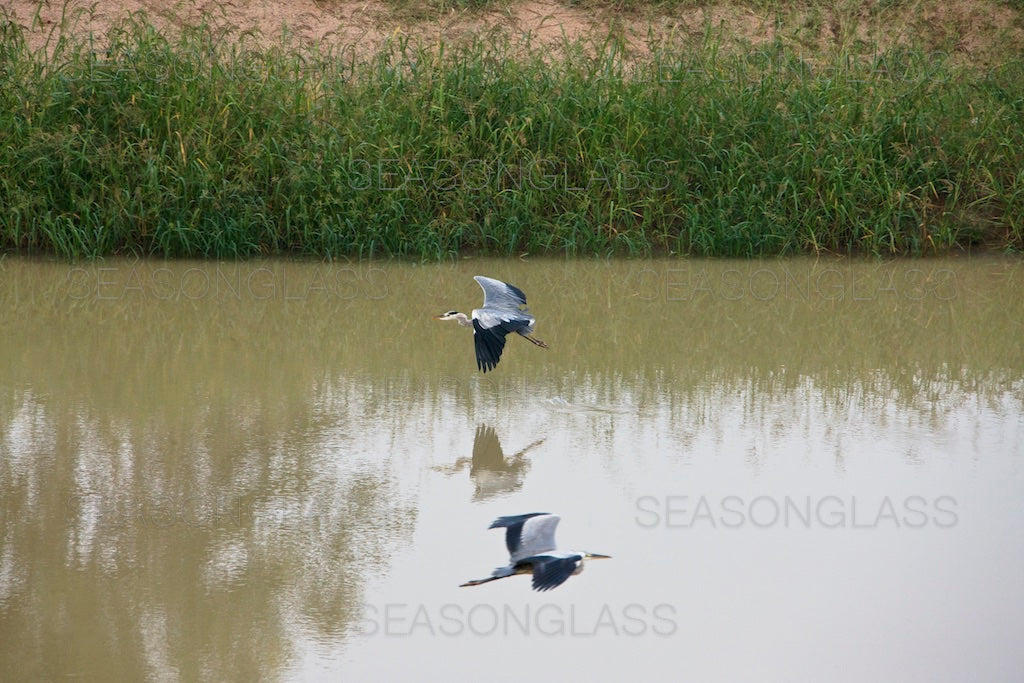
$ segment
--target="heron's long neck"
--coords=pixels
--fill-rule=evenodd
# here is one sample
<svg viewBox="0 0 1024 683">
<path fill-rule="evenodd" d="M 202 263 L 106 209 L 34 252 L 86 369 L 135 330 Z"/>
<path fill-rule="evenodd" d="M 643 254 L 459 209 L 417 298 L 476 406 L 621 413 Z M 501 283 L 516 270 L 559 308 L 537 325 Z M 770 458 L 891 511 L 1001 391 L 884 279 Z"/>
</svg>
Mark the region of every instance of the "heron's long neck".
<svg viewBox="0 0 1024 683">
<path fill-rule="evenodd" d="M 470 319 L 466 314 L 462 313 L 458 313 L 455 317 L 458 322 L 460 326 L 467 327 L 472 327 L 472 323 Z"/>
</svg>

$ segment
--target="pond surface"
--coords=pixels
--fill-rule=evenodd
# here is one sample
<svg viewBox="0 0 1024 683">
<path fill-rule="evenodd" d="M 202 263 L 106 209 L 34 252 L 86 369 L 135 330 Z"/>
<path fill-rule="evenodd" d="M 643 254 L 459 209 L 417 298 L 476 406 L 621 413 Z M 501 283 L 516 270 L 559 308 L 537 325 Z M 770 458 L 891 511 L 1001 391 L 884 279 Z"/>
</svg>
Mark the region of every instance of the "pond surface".
<svg viewBox="0 0 1024 683">
<path fill-rule="evenodd" d="M 0 262 L 0 674 L 2 680 L 458 680 L 686 680 L 1016 680 L 1024 666 L 1024 300 L 1024 263 L 996 258 L 904 261 L 463 261 L 454 265 L 106 261 L 74 266 L 8 258 Z M 611 555 L 551 592 L 534 593 L 526 576 L 459 589 L 507 561 L 502 532 L 486 528 L 495 517 L 535 511 L 560 513 L 559 545 Z M 547 351 L 511 337 L 496 371 L 476 372 L 471 332 L 430 316 L 481 305 L 475 273 L 501 278 L 525 289 Z"/>
</svg>

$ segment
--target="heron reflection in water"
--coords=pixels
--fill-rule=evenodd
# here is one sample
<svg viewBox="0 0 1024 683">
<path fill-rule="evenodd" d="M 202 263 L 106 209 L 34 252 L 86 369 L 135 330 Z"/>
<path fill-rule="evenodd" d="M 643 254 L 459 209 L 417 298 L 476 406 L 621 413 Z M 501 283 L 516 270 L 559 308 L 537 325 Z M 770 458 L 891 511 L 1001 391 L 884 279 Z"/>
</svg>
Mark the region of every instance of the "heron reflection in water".
<svg viewBox="0 0 1024 683">
<path fill-rule="evenodd" d="M 544 442 L 543 438 L 534 441 L 512 455 L 506 456 L 496 431 L 491 425 L 477 425 L 471 457 L 459 457 L 453 465 L 439 468 L 447 474 L 463 471 L 468 465 L 470 477 L 474 485 L 473 501 L 479 501 L 520 489 L 531 464 L 526 454 Z"/>
<path fill-rule="evenodd" d="M 609 559 L 610 556 L 584 551 L 557 551 L 554 539 L 555 530 L 560 520 L 558 515 L 546 513 L 529 513 L 521 515 L 499 517 L 488 528 L 506 528 L 506 546 L 510 556 L 508 565 L 496 568 L 488 578 L 467 581 L 459 587 L 473 586 L 520 574 L 531 574 L 533 590 L 546 591 L 563 584 L 569 577 L 581 573 L 586 559 Z"/>
</svg>

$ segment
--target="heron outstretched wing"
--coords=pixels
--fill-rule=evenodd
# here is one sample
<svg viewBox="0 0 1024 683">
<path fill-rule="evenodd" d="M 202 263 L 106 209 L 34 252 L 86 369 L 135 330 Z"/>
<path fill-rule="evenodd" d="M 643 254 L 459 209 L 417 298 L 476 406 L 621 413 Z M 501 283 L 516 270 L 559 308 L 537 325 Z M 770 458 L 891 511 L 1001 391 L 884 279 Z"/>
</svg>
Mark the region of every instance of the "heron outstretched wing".
<svg viewBox="0 0 1024 683">
<path fill-rule="evenodd" d="M 558 515 L 546 513 L 530 513 L 522 515 L 500 517 L 493 522 L 489 528 L 506 527 L 506 544 L 510 557 L 510 562 L 514 564 L 526 558 L 554 551 L 556 547 L 554 538 L 555 530 L 560 520 Z"/>
<path fill-rule="evenodd" d="M 536 591 L 547 591 L 564 583 L 576 570 L 582 558 L 578 553 L 562 557 L 554 557 L 550 556 L 537 558 L 532 564 L 533 570 L 532 588 Z"/>
<path fill-rule="evenodd" d="M 498 364 L 505 345 L 505 338 L 509 333 L 529 329 L 529 320 L 503 319 L 480 315 L 481 311 L 475 309 L 472 323 L 474 331 L 474 340 L 478 369 L 484 372 L 491 370 Z"/>
<path fill-rule="evenodd" d="M 479 464 L 494 467 L 503 467 L 505 463 L 505 456 L 497 433 L 491 425 L 477 425 L 472 451 L 472 461 L 475 465 Z"/>
<path fill-rule="evenodd" d="M 478 275 L 473 277 L 483 290 L 484 294 L 483 308 L 490 308 L 519 311 L 520 306 L 526 306 L 526 297 L 522 290 L 515 286 L 496 279 Z"/>
</svg>

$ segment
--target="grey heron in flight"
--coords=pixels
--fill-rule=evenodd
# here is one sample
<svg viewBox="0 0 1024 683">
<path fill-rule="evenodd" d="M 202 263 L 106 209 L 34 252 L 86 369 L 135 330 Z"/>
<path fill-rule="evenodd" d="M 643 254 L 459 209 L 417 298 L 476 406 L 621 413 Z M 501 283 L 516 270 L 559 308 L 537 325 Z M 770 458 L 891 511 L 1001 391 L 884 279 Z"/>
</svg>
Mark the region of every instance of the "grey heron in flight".
<svg viewBox="0 0 1024 683">
<path fill-rule="evenodd" d="M 571 576 L 582 572 L 585 559 L 607 559 L 611 556 L 582 551 L 576 552 L 561 552 L 556 550 L 554 534 L 560 519 L 558 515 L 546 513 L 531 513 L 520 515 L 499 517 L 488 528 L 506 528 L 506 545 L 510 556 L 509 565 L 495 569 L 489 578 L 468 581 L 459 587 L 477 585 L 519 574 L 532 574 L 533 590 L 546 591 L 561 585 Z"/>
<path fill-rule="evenodd" d="M 440 320 L 457 320 L 460 326 L 473 328 L 478 369 L 483 372 L 494 369 L 498 363 L 505 345 L 505 337 L 513 331 L 541 348 L 549 348 L 546 343 L 531 336 L 536 326 L 536 319 L 526 311 L 526 296 L 519 288 L 499 280 L 478 275 L 473 277 L 484 291 L 483 307 L 472 310 L 471 317 L 453 310 L 434 317 Z"/>
</svg>

